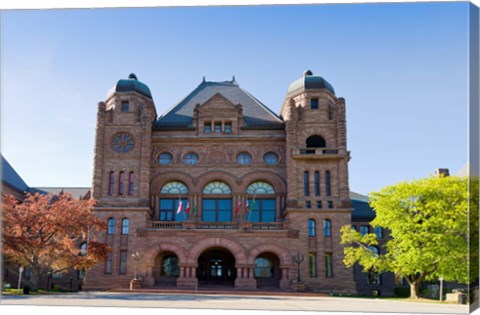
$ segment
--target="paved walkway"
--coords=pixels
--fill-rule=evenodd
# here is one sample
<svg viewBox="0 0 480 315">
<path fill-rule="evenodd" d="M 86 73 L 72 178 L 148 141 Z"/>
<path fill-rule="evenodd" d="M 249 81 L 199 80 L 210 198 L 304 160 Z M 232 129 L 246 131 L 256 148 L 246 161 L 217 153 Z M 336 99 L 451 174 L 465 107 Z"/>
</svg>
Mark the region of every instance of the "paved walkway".
<svg viewBox="0 0 480 315">
<path fill-rule="evenodd" d="M 190 309 L 214 309 L 237 310 L 312 311 L 325 311 L 383 313 L 392 312 L 396 313 L 461 314 L 468 314 L 468 307 L 464 305 L 440 304 L 431 303 L 392 301 L 379 299 L 372 299 L 329 297 L 295 296 L 279 296 L 273 295 L 269 296 L 247 295 L 218 294 L 146 293 L 96 292 L 81 292 L 77 293 L 56 295 L 5 296 L 3 296 L 0 304 L 9 305 L 43 305 L 62 306 L 133 307 L 173 308 Z"/>
</svg>

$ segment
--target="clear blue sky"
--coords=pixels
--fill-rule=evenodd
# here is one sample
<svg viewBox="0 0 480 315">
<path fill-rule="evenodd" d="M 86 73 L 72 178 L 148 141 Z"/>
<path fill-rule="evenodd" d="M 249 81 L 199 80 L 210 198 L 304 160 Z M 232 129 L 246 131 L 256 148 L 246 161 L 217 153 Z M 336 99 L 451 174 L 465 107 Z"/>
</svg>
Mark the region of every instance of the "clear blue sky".
<svg viewBox="0 0 480 315">
<path fill-rule="evenodd" d="M 346 98 L 348 145 L 352 158 L 349 164 L 350 190 L 367 193 L 396 182 L 429 176 L 438 167 L 449 167 L 454 174 L 467 162 L 468 67 L 468 3 L 334 4 L 286 6 L 112 9 L 48 10 L 3 11 L 1 15 L 2 153 L 30 186 L 91 186 L 92 175 L 94 132 L 97 104 L 117 80 L 133 72 L 151 88 L 158 114 L 162 113 L 183 98 L 201 82 L 203 76 L 212 81 L 229 80 L 234 74 L 238 83 L 278 114 L 288 86 L 308 68 L 334 85 L 337 95 Z"/>
</svg>

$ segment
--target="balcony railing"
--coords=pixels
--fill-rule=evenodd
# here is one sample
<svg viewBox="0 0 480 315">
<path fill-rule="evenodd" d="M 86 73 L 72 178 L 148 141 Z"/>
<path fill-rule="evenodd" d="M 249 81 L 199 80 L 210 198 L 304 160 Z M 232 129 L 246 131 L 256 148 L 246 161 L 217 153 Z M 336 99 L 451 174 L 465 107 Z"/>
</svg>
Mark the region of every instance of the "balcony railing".
<svg viewBox="0 0 480 315">
<path fill-rule="evenodd" d="M 325 158 L 336 158 L 344 156 L 346 153 L 345 149 L 331 148 L 311 148 L 302 147 L 298 148 L 294 148 L 292 153 L 294 157 L 299 158 Z"/>
<path fill-rule="evenodd" d="M 285 227 L 285 222 L 183 222 L 161 221 L 153 221 L 152 225 L 153 229 L 168 230 L 178 230 L 185 229 L 192 230 L 190 229 L 201 230 L 210 230 L 214 229 L 219 230 L 283 230 Z"/>
</svg>

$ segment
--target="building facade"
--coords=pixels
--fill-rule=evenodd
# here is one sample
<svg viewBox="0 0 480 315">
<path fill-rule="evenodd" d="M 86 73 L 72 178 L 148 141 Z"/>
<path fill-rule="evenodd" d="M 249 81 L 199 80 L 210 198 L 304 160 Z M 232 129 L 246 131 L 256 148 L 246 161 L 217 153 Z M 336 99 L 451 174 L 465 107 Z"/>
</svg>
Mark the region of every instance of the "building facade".
<svg viewBox="0 0 480 315">
<path fill-rule="evenodd" d="M 202 81 L 199 86 L 166 113 L 158 117 L 150 89 L 132 74 L 126 79 L 119 80 L 109 93 L 106 100 L 98 104 L 94 154 L 92 197 L 99 200 L 94 213 L 107 222 L 108 228 L 100 237 L 113 249 L 106 262 L 87 272 L 84 289 L 127 288 L 134 277 L 138 278 L 144 288 L 162 287 L 193 288 L 211 285 L 232 287 L 247 290 L 274 288 L 289 290 L 301 288 L 322 292 L 355 293 L 354 272 L 343 265 L 343 247 L 340 243 L 340 227 L 351 223 L 352 204 L 349 195 L 345 105 L 344 99 L 336 96 L 333 87 L 323 78 L 308 71 L 290 85 L 279 116 L 238 85 L 235 80 L 220 82 Z"/>
</svg>

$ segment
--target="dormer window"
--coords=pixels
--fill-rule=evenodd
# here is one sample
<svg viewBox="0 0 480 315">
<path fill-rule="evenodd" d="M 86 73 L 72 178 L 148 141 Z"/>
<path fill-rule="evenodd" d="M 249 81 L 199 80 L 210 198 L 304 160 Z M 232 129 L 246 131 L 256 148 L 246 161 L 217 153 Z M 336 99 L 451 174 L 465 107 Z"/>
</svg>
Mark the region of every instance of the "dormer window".
<svg viewBox="0 0 480 315">
<path fill-rule="evenodd" d="M 224 128 L 224 132 L 227 133 L 231 133 L 232 131 L 232 124 L 231 122 L 227 122 L 226 124 L 225 122 Z"/>
<path fill-rule="evenodd" d="M 210 122 L 206 122 L 204 126 L 204 133 L 211 133 L 212 129 L 211 127 L 211 123 Z"/>
<path fill-rule="evenodd" d="M 221 122 L 215 122 L 214 127 L 214 132 L 217 133 L 221 133 L 222 131 L 222 126 Z"/>
<path fill-rule="evenodd" d="M 128 101 L 124 101 L 123 103 L 122 101 L 121 108 L 121 112 L 128 112 L 129 110 L 129 103 Z"/>
<path fill-rule="evenodd" d="M 318 109 L 318 98 L 312 98 L 310 102 L 310 105 L 311 109 Z"/>
</svg>

